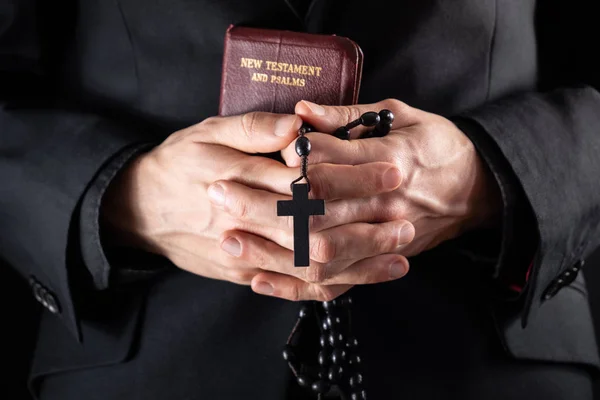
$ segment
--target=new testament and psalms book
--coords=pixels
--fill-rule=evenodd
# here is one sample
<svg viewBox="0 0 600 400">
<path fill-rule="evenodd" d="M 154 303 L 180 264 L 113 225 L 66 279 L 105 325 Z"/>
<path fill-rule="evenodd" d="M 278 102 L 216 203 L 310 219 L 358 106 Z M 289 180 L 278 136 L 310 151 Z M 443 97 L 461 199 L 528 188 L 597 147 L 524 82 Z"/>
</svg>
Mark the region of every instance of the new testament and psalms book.
<svg viewBox="0 0 600 400">
<path fill-rule="evenodd" d="M 302 99 L 325 105 L 344 105 L 357 104 L 362 71 L 363 54 L 359 46 L 348 38 L 332 35 L 322 35 L 284 31 L 230 26 L 225 37 L 224 53 L 219 111 L 219 115 L 224 116 L 237 115 L 253 111 L 259 111 L 279 113 L 293 113 L 295 104 Z"/>
</svg>

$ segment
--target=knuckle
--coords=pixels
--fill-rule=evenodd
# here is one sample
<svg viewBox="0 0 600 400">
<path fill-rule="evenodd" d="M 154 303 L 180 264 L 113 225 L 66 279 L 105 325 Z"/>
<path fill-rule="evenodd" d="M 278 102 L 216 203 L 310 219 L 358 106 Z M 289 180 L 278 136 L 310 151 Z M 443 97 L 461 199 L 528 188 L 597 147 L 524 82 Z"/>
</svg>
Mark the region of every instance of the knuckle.
<svg viewBox="0 0 600 400">
<path fill-rule="evenodd" d="M 259 112 L 251 112 L 242 115 L 241 122 L 241 127 L 242 131 L 247 138 L 252 138 L 255 134 L 257 126 L 259 122 Z"/>
<path fill-rule="evenodd" d="M 342 121 L 346 121 L 346 123 L 353 121 L 361 117 L 361 112 L 357 107 L 347 106 L 341 106 L 336 108 Z"/>
<path fill-rule="evenodd" d="M 196 129 L 194 130 L 210 129 L 214 128 L 217 125 L 223 120 L 223 117 L 216 116 L 212 116 L 207 118 L 198 124 L 195 125 Z"/>
<path fill-rule="evenodd" d="M 315 167 L 317 168 L 312 168 L 309 173 L 310 185 L 312 198 L 323 199 L 330 199 L 330 191 L 328 183 L 328 179 L 327 175 L 324 171 L 320 166 Z"/>
<path fill-rule="evenodd" d="M 268 266 L 270 265 L 270 259 L 268 251 L 264 250 L 260 249 L 262 250 L 256 251 L 252 254 L 252 258 L 251 262 L 253 266 L 254 267 L 263 270 L 269 270 Z"/>
<path fill-rule="evenodd" d="M 193 129 L 196 127 L 192 127 L 184 129 L 183 129 L 176 131 L 172 133 L 163 141 L 161 145 L 163 146 L 165 145 L 174 143 L 190 135 L 194 134 L 195 130 Z"/>
<path fill-rule="evenodd" d="M 291 236 L 291 232 L 293 231 L 294 227 L 294 217 L 292 216 L 286 216 L 285 218 L 287 231 L 290 236 L 290 240 L 293 240 L 293 236 Z M 309 225 L 310 223 L 310 218 L 309 220 Z"/>
<path fill-rule="evenodd" d="M 321 216 L 311 216 L 309 219 L 309 232 L 316 232 L 320 230 L 319 228 L 323 225 L 322 218 L 319 217 Z"/>
<path fill-rule="evenodd" d="M 331 288 L 327 286 L 321 285 L 313 285 L 315 293 L 316 300 L 321 301 L 330 301 L 334 300 L 337 296 Z"/>
<path fill-rule="evenodd" d="M 250 208 L 250 204 L 242 199 L 237 197 L 229 209 L 230 213 L 236 218 L 240 220 L 245 220 L 250 213 L 249 208 Z"/>
<path fill-rule="evenodd" d="M 379 243 L 378 250 L 381 252 L 392 251 L 396 249 L 400 244 L 398 230 L 391 227 L 379 227 L 376 236 L 378 244 Z"/>
<path fill-rule="evenodd" d="M 321 283 L 328 279 L 327 272 L 327 266 L 320 264 L 315 264 L 317 265 L 312 265 L 305 269 L 305 277 L 307 282 L 314 283 Z"/>
<path fill-rule="evenodd" d="M 407 104 L 397 99 L 393 98 L 389 98 L 383 101 L 382 102 L 382 106 L 390 110 L 395 113 L 402 114 L 406 113 L 410 110 L 410 106 Z"/>
<path fill-rule="evenodd" d="M 301 295 L 300 287 L 298 284 L 294 284 L 291 286 L 290 293 L 288 299 L 291 301 L 297 302 L 303 300 L 303 299 Z"/>
<path fill-rule="evenodd" d="M 404 205 L 400 201 L 396 201 L 392 199 L 385 199 L 380 202 L 381 205 L 379 209 L 380 213 L 381 221 L 384 222 L 393 221 L 402 219 L 406 219 L 407 215 Z"/>
<path fill-rule="evenodd" d="M 237 268 L 233 268 L 228 270 L 227 276 L 229 281 L 234 283 L 241 284 L 248 284 L 252 279 L 254 275 L 249 270 Z"/>
<path fill-rule="evenodd" d="M 218 129 L 218 125 L 223 121 L 223 117 L 214 116 L 205 119 L 203 121 L 183 130 L 183 135 L 181 136 L 188 138 L 193 141 L 200 142 L 206 137 L 207 133 Z"/>
<path fill-rule="evenodd" d="M 333 240 L 330 235 L 326 234 L 319 234 L 314 236 L 313 250 L 313 254 L 312 258 L 316 261 L 323 264 L 331 263 L 335 259 L 336 253 L 336 248 Z"/>
</svg>

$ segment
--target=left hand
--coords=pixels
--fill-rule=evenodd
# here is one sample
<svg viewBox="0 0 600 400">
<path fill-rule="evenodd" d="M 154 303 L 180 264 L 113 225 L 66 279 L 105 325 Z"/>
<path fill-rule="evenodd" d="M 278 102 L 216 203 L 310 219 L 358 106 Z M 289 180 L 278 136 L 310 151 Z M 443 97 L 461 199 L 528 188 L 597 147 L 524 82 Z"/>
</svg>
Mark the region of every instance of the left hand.
<svg viewBox="0 0 600 400">
<path fill-rule="evenodd" d="M 370 200 L 377 203 L 379 207 L 371 207 L 375 215 L 363 216 L 373 221 L 386 222 L 400 219 L 409 221 L 414 225 L 416 234 L 415 239 L 401 250 L 403 255 L 412 256 L 434 247 L 467 231 L 497 223 L 502 207 L 500 191 L 491 172 L 481 159 L 468 137 L 446 118 L 411 107 L 395 99 L 389 99 L 375 104 L 350 106 L 322 106 L 302 101 L 296 105 L 296 114 L 318 131 L 307 135 L 313 145 L 309 160 L 310 165 L 322 163 L 354 165 L 382 161 L 397 164 L 403 176 L 401 186 L 394 191 L 380 194 Z M 319 132 L 329 133 L 370 111 L 378 111 L 389 108 L 395 115 L 392 131 L 385 137 L 345 141 Z M 295 152 L 295 142 L 281 152 L 288 166 L 298 166 L 300 161 Z M 367 128 L 361 127 L 351 131 L 353 140 Z"/>
</svg>

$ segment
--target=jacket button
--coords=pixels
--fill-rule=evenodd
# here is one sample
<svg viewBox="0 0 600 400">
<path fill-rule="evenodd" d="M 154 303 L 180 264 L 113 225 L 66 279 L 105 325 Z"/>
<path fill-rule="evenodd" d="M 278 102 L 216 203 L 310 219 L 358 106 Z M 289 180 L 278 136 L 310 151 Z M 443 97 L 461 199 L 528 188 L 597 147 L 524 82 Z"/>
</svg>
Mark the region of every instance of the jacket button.
<svg viewBox="0 0 600 400">
<path fill-rule="evenodd" d="M 584 260 L 579 260 L 571 267 L 561 273 L 547 288 L 542 296 L 543 300 L 548 300 L 553 297 L 563 288 L 569 285 L 574 282 L 581 268 L 584 264 Z"/>
<path fill-rule="evenodd" d="M 60 306 L 55 296 L 51 293 L 39 282 L 33 277 L 30 277 L 29 283 L 32 289 L 33 294 L 36 300 L 52 313 L 56 314 L 60 312 Z"/>
<path fill-rule="evenodd" d="M 60 312 L 60 310 L 58 302 L 55 296 L 48 292 L 47 291 L 47 295 L 45 297 L 45 301 L 44 305 L 51 313 L 56 314 Z"/>
<path fill-rule="evenodd" d="M 43 302 L 42 293 L 42 286 L 38 283 L 37 282 L 33 284 L 32 289 L 35 300 L 41 303 Z"/>
</svg>

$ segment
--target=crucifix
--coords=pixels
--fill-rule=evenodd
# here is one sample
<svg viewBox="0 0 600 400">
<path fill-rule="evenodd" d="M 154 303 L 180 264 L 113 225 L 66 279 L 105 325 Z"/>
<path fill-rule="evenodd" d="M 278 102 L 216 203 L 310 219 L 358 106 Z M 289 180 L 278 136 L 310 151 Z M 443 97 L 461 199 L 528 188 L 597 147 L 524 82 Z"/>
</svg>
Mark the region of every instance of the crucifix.
<svg viewBox="0 0 600 400">
<path fill-rule="evenodd" d="M 362 383 L 363 378 L 360 372 L 360 356 L 355 352 L 359 342 L 355 339 L 350 339 L 346 342 L 338 342 L 345 338 L 352 338 L 351 319 L 349 306 L 352 302 L 350 297 L 322 302 L 322 308 L 320 312 L 317 304 L 303 306 L 298 315 L 298 319 L 287 341 L 282 357 L 287 362 L 299 385 L 306 388 L 317 395 L 317 400 L 339 396 L 343 399 L 367 399 Z M 308 200 L 308 194 L 311 189 L 308 174 L 308 156 L 311 150 L 310 140 L 304 135 L 315 130 L 307 124 L 303 124 L 299 131 L 295 146 L 296 152 L 301 159 L 301 176 L 291 183 L 292 200 L 277 201 L 277 216 L 293 216 L 294 246 L 294 263 L 296 267 L 309 266 L 310 261 L 309 246 L 309 219 L 311 215 L 325 215 L 325 200 Z M 394 119 L 393 113 L 387 109 L 379 112 L 365 112 L 360 118 L 337 129 L 332 135 L 343 140 L 350 140 L 350 130 L 360 125 L 375 128 L 370 131 L 365 131 L 359 138 L 372 138 L 383 137 L 391 131 Z M 295 354 L 297 344 L 295 338 L 311 315 L 316 318 L 321 334 L 319 344 L 321 348 L 318 359 L 318 365 L 304 364 Z M 342 316 L 346 322 L 339 325 L 332 322 L 341 320 Z M 308 374 L 308 369 L 319 373 Z M 304 179 L 306 184 L 298 184 Z M 321 357 L 323 353 L 331 356 Z"/>
<path fill-rule="evenodd" d="M 277 201 L 277 216 L 292 216 L 294 229 L 294 264 L 296 267 L 305 266 L 309 266 L 309 217 L 312 215 L 324 215 L 325 211 L 324 200 L 308 200 L 308 193 L 309 189 L 307 184 L 293 184 L 293 200 Z"/>
</svg>

